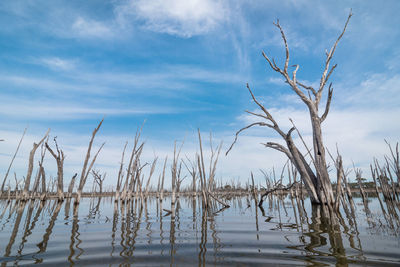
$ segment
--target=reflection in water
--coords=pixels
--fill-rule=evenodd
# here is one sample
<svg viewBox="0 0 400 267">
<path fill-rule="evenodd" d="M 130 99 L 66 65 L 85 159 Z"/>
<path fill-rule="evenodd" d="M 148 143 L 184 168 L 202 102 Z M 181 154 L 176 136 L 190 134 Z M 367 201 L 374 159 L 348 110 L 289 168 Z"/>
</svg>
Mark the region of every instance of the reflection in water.
<svg viewBox="0 0 400 267">
<path fill-rule="evenodd" d="M 83 199 L 80 205 L 73 205 L 68 198 L 63 203 L 56 200 L 40 201 L 40 200 L 0 202 L 0 232 L 1 266 L 42 263 L 52 265 L 103 265 L 107 266 L 136 264 L 153 265 L 185 265 L 254 264 L 259 265 L 271 263 L 280 264 L 311 265 L 338 265 L 359 264 L 374 265 L 391 264 L 395 265 L 400 263 L 398 230 L 394 228 L 396 215 L 380 214 L 380 205 L 388 205 L 380 199 L 375 198 L 366 203 L 356 198 L 342 207 L 340 213 L 332 213 L 325 207 L 308 205 L 299 197 L 269 196 L 265 201 L 265 210 L 257 206 L 257 201 L 251 197 L 234 197 L 230 198 L 231 208 L 219 210 L 218 202 L 205 207 L 201 199 L 191 196 L 177 198 L 173 213 L 163 209 L 163 203 L 169 203 L 169 199 L 147 198 L 134 197 L 128 201 L 119 203 L 110 198 Z M 397 212 L 398 208 L 385 206 L 386 210 L 393 209 Z"/>
<path fill-rule="evenodd" d="M 17 216 L 16 221 L 15 219 L 14 225 L 9 241 L 8 245 L 7 245 L 5 250 L 4 257 L 6 257 L 10 256 L 11 252 L 11 249 L 15 241 L 19 228 L 19 227 L 22 217 L 25 207 L 26 203 L 24 202 L 20 202 L 17 204 L 18 203 L 13 204 L 16 206 L 18 205 Z M 6 262 L 4 262 L 3 261 L 2 266 L 6 266 Z"/>
<path fill-rule="evenodd" d="M 80 255 L 84 252 L 79 246 L 80 242 L 81 244 L 83 242 L 79 239 L 80 233 L 78 232 L 79 230 L 79 224 L 78 213 L 79 205 L 73 205 L 73 209 L 72 224 L 70 239 L 69 252 L 69 254 L 67 258 L 69 263 L 72 265 L 75 263 L 74 259 L 78 259 Z M 75 250 L 75 249 L 79 251 L 78 254 Z M 76 256 L 74 255 L 77 254 Z"/>
</svg>

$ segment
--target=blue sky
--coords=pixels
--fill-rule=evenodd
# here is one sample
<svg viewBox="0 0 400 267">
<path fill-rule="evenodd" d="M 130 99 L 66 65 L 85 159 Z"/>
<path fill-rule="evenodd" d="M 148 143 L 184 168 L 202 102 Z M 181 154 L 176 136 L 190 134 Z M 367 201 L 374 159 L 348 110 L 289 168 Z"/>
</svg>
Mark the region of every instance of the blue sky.
<svg viewBox="0 0 400 267">
<path fill-rule="evenodd" d="M 206 134 L 212 130 L 217 141 L 223 139 L 225 151 L 233 139 L 235 131 L 252 121 L 243 111 L 256 109 L 245 88 L 246 81 L 284 127 L 290 127 L 288 117 L 293 118 L 308 141 L 310 137 L 306 109 L 285 85 L 279 75 L 270 70 L 261 54 L 262 50 L 282 64 L 284 53 L 279 33 L 272 23 L 278 18 L 286 33 L 291 51 L 291 64 L 300 64 L 298 78 L 310 84 L 317 83 L 321 73 L 325 50 L 330 48 L 340 32 L 351 7 L 354 15 L 333 59 L 338 66 L 332 78 L 334 85 L 334 96 L 331 113 L 324 126 L 327 147 L 333 150 L 337 142 L 348 165 L 353 161 L 362 168 L 366 169 L 373 156 L 381 157 L 386 151 L 384 137 L 393 143 L 399 140 L 400 46 L 399 16 L 400 2 L 396 1 L 281 1 L 202 1 L 192 0 L 116 1 L 0 1 L 0 133 L 5 140 L 1 143 L 0 166 L 5 171 L 23 129 L 28 126 L 28 133 L 15 165 L 18 175 L 24 175 L 28 154 L 33 142 L 49 128 L 66 152 L 67 175 L 80 171 L 85 149 L 92 130 L 104 115 L 105 121 L 97 140 L 98 144 L 107 142 L 96 167 L 109 173 L 109 178 L 116 172 L 124 142 L 133 137 L 137 127 L 146 119 L 143 135 L 147 143 L 144 157 L 149 160 L 155 155 L 162 157 L 172 152 L 174 139 L 185 140 L 184 153 L 191 155 L 196 151 L 195 131 L 198 127 Z M 226 180 L 237 179 L 247 180 L 250 172 L 282 165 L 284 158 L 276 152 L 263 148 L 259 143 L 279 138 L 267 129 L 254 129 L 243 136 L 229 156 L 222 158 L 218 175 Z M 56 168 L 50 158 L 45 164 L 50 172 Z"/>
</svg>

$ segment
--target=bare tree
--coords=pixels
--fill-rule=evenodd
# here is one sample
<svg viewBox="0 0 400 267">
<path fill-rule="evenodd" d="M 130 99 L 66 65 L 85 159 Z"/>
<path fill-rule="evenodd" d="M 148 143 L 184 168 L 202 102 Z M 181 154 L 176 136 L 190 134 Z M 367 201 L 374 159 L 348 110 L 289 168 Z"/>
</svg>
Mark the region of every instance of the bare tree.
<svg viewBox="0 0 400 267">
<path fill-rule="evenodd" d="M 103 118 L 98 125 L 94 130 L 92 134 L 91 140 L 90 140 L 86 156 L 82 170 L 81 175 L 79 186 L 77 191 L 76 204 L 79 204 L 84 185 L 85 185 L 86 181 L 98 155 L 105 143 L 102 144 L 90 163 L 89 167 L 87 166 L 90 159 L 91 150 L 93 143 L 94 139 L 104 120 L 104 118 Z"/>
<path fill-rule="evenodd" d="M 118 175 L 117 185 L 116 187 L 115 202 L 119 201 L 120 195 L 120 189 L 122 181 L 124 177 L 123 169 L 124 161 L 124 157 L 126 149 L 128 142 L 126 142 L 124 146 L 124 147 L 121 160 L 120 167 Z"/>
<path fill-rule="evenodd" d="M 196 160 L 192 161 L 186 156 L 187 162 L 188 160 L 189 166 L 183 159 L 182 161 L 190 175 L 191 175 L 192 179 L 192 187 L 193 195 L 196 196 L 197 187 L 196 186 L 196 181 L 198 177 L 197 169 L 198 170 L 197 162 Z M 197 158 L 197 155 L 196 156 Z"/>
<path fill-rule="evenodd" d="M 287 132 L 283 131 L 266 107 L 257 100 L 249 86 L 250 85 L 246 85 L 253 100 L 257 105 L 261 109 L 262 113 L 258 113 L 246 111 L 248 113 L 264 120 L 264 121 L 255 122 L 239 130 L 237 133 L 234 141 L 226 154 L 230 151 L 237 140 L 239 134 L 243 131 L 254 126 L 268 127 L 272 129 L 282 137 L 287 146 L 273 142 L 268 142 L 263 145 L 281 152 L 287 156 L 295 166 L 306 186 L 312 202 L 318 204 L 334 204 L 335 201 L 326 163 L 325 150 L 321 126 L 328 114 L 333 93 L 332 84 L 329 85 L 325 110 L 321 116 L 319 113 L 319 105 L 325 88 L 328 82 L 330 77 L 337 65 L 330 66 L 336 48 L 346 29 L 352 13 L 350 12 L 346 21 L 344 28 L 330 50 L 326 52 L 326 57 L 323 70 L 318 88 L 306 85 L 297 80 L 297 72 L 299 69 L 299 65 L 293 65 L 294 69 L 291 76 L 288 71 L 289 65 L 289 50 L 287 40 L 283 30 L 278 20 L 274 25 L 279 29 L 285 48 L 285 62 L 283 68 L 278 67 L 274 59 L 270 59 L 263 51 L 262 54 L 272 69 L 281 75 L 289 86 L 308 108 L 312 127 L 313 137 L 313 152 L 306 147 L 311 158 L 313 166 L 305 160 L 305 155 L 302 154 L 294 142 L 292 136 L 292 132 L 298 129 L 294 126 Z"/>
<path fill-rule="evenodd" d="M 176 200 L 177 185 L 178 185 L 180 179 L 181 169 L 181 164 L 178 165 L 180 153 L 184 142 L 182 142 L 182 143 L 178 150 L 177 151 L 176 140 L 174 143 L 174 155 L 172 164 L 171 169 L 171 192 L 172 190 L 171 199 L 171 205 L 174 205 Z"/>
<path fill-rule="evenodd" d="M 74 186 L 77 175 L 77 173 L 75 173 L 73 177 L 71 179 L 70 183 L 68 187 L 68 197 L 71 198 L 72 196 Z"/>
<path fill-rule="evenodd" d="M 145 188 L 145 196 L 147 197 L 149 192 L 150 186 L 150 181 L 153 174 L 154 173 L 158 158 L 159 157 L 155 157 L 151 165 L 151 167 L 147 181 Z"/>
<path fill-rule="evenodd" d="M 2 194 L 4 189 L 4 186 L 6 182 L 9 172 L 12 166 L 13 162 L 14 161 L 19 149 L 23 139 L 26 133 L 27 129 L 28 128 L 25 128 L 22 136 L 19 142 L 16 150 L 11 161 L 6 173 L 1 187 L 1 191 L 0 194 Z M 0 140 L 0 141 L 4 141 L 5 140 Z"/>
<path fill-rule="evenodd" d="M 101 196 L 103 189 L 103 183 L 106 177 L 106 173 L 105 173 L 101 175 L 99 171 L 97 170 L 92 170 L 92 176 L 93 174 L 95 185 L 96 183 L 99 187 L 99 193 Z"/>
<path fill-rule="evenodd" d="M 162 174 L 160 174 L 159 180 L 161 180 L 160 186 L 159 189 L 159 197 L 161 202 L 163 201 L 164 195 L 164 186 L 165 174 L 166 166 L 168 158 L 168 156 L 166 156 L 164 161 Z"/>
<path fill-rule="evenodd" d="M 27 174 L 25 179 L 25 183 L 23 192 L 22 197 L 23 200 L 27 200 L 29 196 L 28 192 L 29 192 L 31 176 L 32 176 L 33 167 L 34 161 L 34 157 L 37 149 L 44 141 L 47 137 L 50 131 L 50 129 L 48 129 L 48 130 L 42 139 L 37 144 L 35 143 L 34 142 L 33 147 L 30 153 L 28 167 Z"/>
<path fill-rule="evenodd" d="M 216 169 L 219 157 L 220 152 L 222 147 L 222 140 L 220 143 L 214 150 L 212 143 L 211 132 L 210 135 L 210 148 L 209 169 L 208 176 L 205 167 L 205 162 L 204 158 L 202 141 L 201 136 L 200 130 L 198 128 L 198 135 L 199 143 L 200 155 L 197 154 L 197 162 L 198 170 L 202 192 L 203 199 L 203 203 L 206 207 L 210 207 L 210 197 L 214 199 L 225 207 L 229 207 L 229 205 L 220 199 L 219 199 L 213 194 L 214 186 L 214 181 L 216 173 Z"/>
<path fill-rule="evenodd" d="M 60 149 L 59 148 L 56 139 L 56 137 L 54 137 L 54 141 L 56 148 L 57 155 L 48 144 L 48 142 L 45 142 L 45 145 L 48 151 L 49 151 L 56 161 L 57 165 L 57 192 L 58 198 L 61 202 L 64 198 L 63 181 L 63 169 L 65 157 L 64 152 Z"/>
<path fill-rule="evenodd" d="M 145 143 L 140 141 L 140 137 L 143 125 L 137 131 L 134 140 L 134 142 L 130 158 L 126 172 L 125 182 L 120 181 L 121 185 L 124 184 L 122 190 L 121 194 L 121 198 L 123 201 L 130 200 L 134 189 L 140 179 L 142 169 L 147 165 L 141 166 L 140 159 L 143 149 Z"/>
</svg>

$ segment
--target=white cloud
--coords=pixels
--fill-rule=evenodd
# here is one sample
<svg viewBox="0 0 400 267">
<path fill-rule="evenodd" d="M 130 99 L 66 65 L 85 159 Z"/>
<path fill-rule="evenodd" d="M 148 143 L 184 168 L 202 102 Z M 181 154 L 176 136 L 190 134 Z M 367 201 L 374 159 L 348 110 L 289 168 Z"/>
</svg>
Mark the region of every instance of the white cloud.
<svg viewBox="0 0 400 267">
<path fill-rule="evenodd" d="M 222 1 L 198 0 L 160 0 L 150 1 L 141 0 L 137 1 L 131 1 L 116 8 L 117 17 L 120 23 L 126 24 L 131 16 L 142 22 L 144 28 L 152 31 L 185 37 L 189 37 L 206 33 L 216 28 L 221 22 L 225 20 L 228 12 L 226 7 Z"/>
<path fill-rule="evenodd" d="M 399 89 L 400 91 L 400 75 L 377 74 L 373 74 L 364 81 L 358 86 L 351 90 L 339 88 L 338 96 L 344 103 L 348 105 L 367 106 L 371 107 L 376 108 L 398 107 L 400 100 Z"/>
<path fill-rule="evenodd" d="M 51 69 L 56 70 L 61 70 L 66 71 L 75 68 L 75 61 L 73 60 L 63 59 L 56 57 L 50 57 L 48 58 L 43 58 L 39 60 L 39 64 L 40 63 L 46 66 Z"/>
<path fill-rule="evenodd" d="M 35 99 L 24 100 L 15 98 L 5 97 L 3 95 L 2 99 L 6 99 L 3 105 L 0 106 L 0 114 L 10 118 L 22 119 L 24 120 L 28 119 L 47 120 L 57 119 L 58 120 L 79 119 L 91 117 L 108 116 L 121 116 L 147 114 L 169 114 L 182 112 L 182 110 L 177 107 L 172 107 L 150 104 L 126 108 L 121 107 L 121 103 L 114 106 L 108 102 L 108 107 L 104 107 L 100 108 L 86 104 L 84 105 L 74 104 L 60 100 L 54 101 L 46 101 Z"/>
<path fill-rule="evenodd" d="M 280 86 L 285 85 L 285 80 L 281 77 L 270 77 L 268 80 L 269 83 Z"/>
<path fill-rule="evenodd" d="M 92 67 L 88 64 L 83 67 L 78 65 L 74 59 L 61 59 L 59 60 L 50 60 L 48 64 L 74 67 L 68 72 L 64 73 L 62 79 L 48 75 L 44 75 L 36 76 L 32 74 L 27 75 L 15 74 L 4 74 L 0 73 L 0 84 L 9 87 L 16 87 L 28 91 L 45 91 L 51 93 L 57 92 L 59 97 L 62 93 L 69 95 L 73 92 L 88 93 L 96 95 L 96 99 L 99 95 L 122 93 L 152 93 L 157 92 L 158 95 L 165 94 L 169 91 L 186 90 L 193 90 L 193 82 L 206 82 L 220 84 L 234 84 L 240 83 L 245 79 L 242 75 L 231 72 L 201 68 L 189 65 L 172 65 L 158 66 L 154 69 L 137 70 L 127 72 L 123 71 L 96 71 L 96 68 Z M 35 60 L 34 64 L 42 64 L 43 60 Z"/>
<path fill-rule="evenodd" d="M 105 23 L 93 20 L 87 19 L 82 17 L 78 17 L 74 22 L 72 26 L 72 30 L 78 35 L 85 38 L 89 38 L 93 37 L 100 38 L 108 38 L 114 36 L 112 28 L 105 24 Z"/>
<path fill-rule="evenodd" d="M 335 153 L 337 144 L 347 167 L 351 167 L 353 161 L 365 171 L 367 177 L 369 177 L 368 168 L 374 157 L 382 159 L 383 155 L 388 154 L 388 149 L 384 141 L 386 139 L 394 143 L 399 141 L 400 125 L 396 122 L 400 116 L 400 108 L 386 109 L 356 109 L 348 108 L 339 110 L 332 109 L 323 126 L 323 132 L 325 145 L 331 152 Z M 312 134 L 308 111 L 286 108 L 273 108 L 269 110 L 282 129 L 286 131 L 292 126 L 288 118 L 292 118 L 306 141 L 309 148 L 312 147 Z M 263 138 L 263 142 L 276 140 L 277 135 L 269 128 L 263 127 L 243 133 L 239 140 L 239 144 L 245 135 L 250 135 L 254 139 L 259 138 Z M 253 116 L 247 115 L 243 115 L 238 118 L 242 123 L 242 127 L 257 120 Z M 299 147 L 304 148 L 298 137 L 295 140 Z M 270 151 L 265 151 L 266 154 L 275 153 L 275 156 L 281 152 Z M 284 160 L 281 160 L 280 164 L 283 165 Z"/>
</svg>

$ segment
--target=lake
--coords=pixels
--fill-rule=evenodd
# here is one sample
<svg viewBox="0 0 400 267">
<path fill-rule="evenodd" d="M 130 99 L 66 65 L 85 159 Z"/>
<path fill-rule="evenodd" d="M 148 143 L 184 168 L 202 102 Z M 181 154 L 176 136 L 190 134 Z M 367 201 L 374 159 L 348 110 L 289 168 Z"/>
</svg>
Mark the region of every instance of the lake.
<svg viewBox="0 0 400 267">
<path fill-rule="evenodd" d="M 238 265 L 242 266 L 255 265 L 311 265 L 315 266 L 338 265 L 400 266 L 400 243 L 398 225 L 390 226 L 382 214 L 377 198 L 370 198 L 369 206 L 370 213 L 366 214 L 361 199 L 355 197 L 356 217 L 355 221 L 342 213 L 338 224 L 332 225 L 320 207 L 312 207 L 308 200 L 304 200 L 304 209 L 301 203 L 288 197 L 278 197 L 268 198 L 264 203 L 264 211 L 258 208 L 251 196 L 242 196 L 226 199 L 231 207 L 219 211 L 217 204 L 209 209 L 203 209 L 201 198 L 179 197 L 174 218 L 169 211 L 171 207 L 169 198 L 165 198 L 163 202 L 159 202 L 157 198 L 149 198 L 145 201 L 133 201 L 129 204 L 115 206 L 113 198 L 83 198 L 80 205 L 74 208 L 74 204 L 67 201 L 58 204 L 56 200 L 26 202 L 25 204 L 13 202 L 8 204 L 4 199 L 0 203 L 0 262 L 2 266 L 40 264 L 46 266 L 85 266 L 168 265 L 184 266 L 189 265 Z"/>
</svg>

